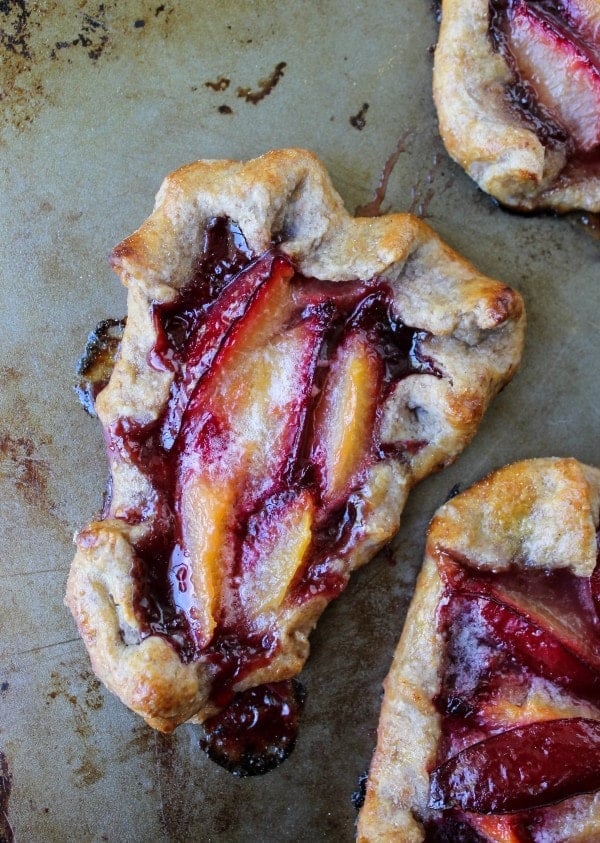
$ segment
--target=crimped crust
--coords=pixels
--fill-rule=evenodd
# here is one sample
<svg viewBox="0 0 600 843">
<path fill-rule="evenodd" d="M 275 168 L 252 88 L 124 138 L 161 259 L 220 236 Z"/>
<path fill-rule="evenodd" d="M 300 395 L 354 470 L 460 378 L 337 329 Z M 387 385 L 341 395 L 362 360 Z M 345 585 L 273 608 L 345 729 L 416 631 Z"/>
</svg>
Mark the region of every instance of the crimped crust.
<svg viewBox="0 0 600 843">
<path fill-rule="evenodd" d="M 451 462 L 472 438 L 490 399 L 510 379 L 518 364 L 523 344 L 524 320 L 522 300 L 511 288 L 483 276 L 439 240 L 425 224 L 412 216 L 397 214 L 368 220 L 349 217 L 318 158 L 304 150 L 281 150 L 249 162 L 199 161 L 168 175 L 157 196 L 154 212 L 139 230 L 115 248 L 110 261 L 128 290 L 128 317 L 119 357 L 108 386 L 98 396 L 96 408 L 105 429 L 124 415 L 144 424 L 161 417 L 174 373 L 152 369 L 146 360 L 158 337 L 151 316 L 151 303 L 172 301 L 187 280 L 209 220 L 224 216 L 236 221 L 253 252 L 260 255 L 275 242 L 305 277 L 338 281 L 383 276 L 393 288 L 394 305 L 404 323 L 430 333 L 424 348 L 442 375 L 410 376 L 400 381 L 382 407 L 381 432 L 383 440 L 423 439 L 427 445 L 402 459 L 386 459 L 370 467 L 358 492 L 366 513 L 361 534 L 352 552 L 335 562 L 346 574 L 368 560 L 397 531 L 407 493 L 417 480 Z M 216 710 L 211 698 L 212 668 L 202 657 L 185 665 L 163 636 L 144 636 L 134 608 L 134 585 L 131 574 L 136 544 L 152 529 L 152 519 L 129 525 L 122 516 L 134 502 L 141 511 L 154 492 L 142 468 L 109 453 L 112 488 L 110 511 L 80 532 L 65 597 L 89 652 L 94 670 L 107 686 L 153 727 L 166 731 L 191 718 L 202 721 Z M 286 604 L 262 618 L 266 629 L 275 630 L 282 645 L 273 661 L 246 676 L 235 690 L 291 677 L 300 671 L 309 651 L 307 637 L 328 600 L 318 595 L 299 606 Z"/>
<path fill-rule="evenodd" d="M 440 508 L 431 523 L 427 540 L 424 562 L 393 662 L 384 684 L 385 692 L 379 723 L 377 747 L 371 764 L 365 801 L 358 820 L 358 840 L 362 843 L 381 841 L 421 841 L 426 838 L 421 821 L 428 816 L 429 770 L 434 766 L 440 731 L 440 718 L 432 701 L 440 691 L 444 638 L 437 625 L 437 613 L 444 591 L 437 564 L 446 553 L 468 560 L 469 566 L 482 570 L 501 571 L 515 565 L 542 569 L 568 568 L 578 576 L 591 576 L 597 560 L 596 534 L 600 515 L 600 471 L 571 459 L 544 459 L 525 460 L 496 471 Z M 553 841 L 593 841 L 600 835 L 600 799 L 587 798 L 586 806 L 579 811 L 568 808 L 558 820 Z M 600 718 L 600 711 L 588 715 Z"/>
<path fill-rule="evenodd" d="M 434 64 L 433 89 L 441 136 L 448 152 L 484 190 L 506 205 L 520 210 L 551 209 L 562 212 L 578 209 L 594 212 L 600 211 L 600 179 L 598 175 L 563 171 L 568 160 L 564 147 L 549 148 L 544 146 L 535 134 L 507 106 L 505 88 L 512 80 L 512 72 L 502 56 L 493 50 L 488 33 L 490 12 L 488 0 L 442 0 L 442 19 Z"/>
</svg>

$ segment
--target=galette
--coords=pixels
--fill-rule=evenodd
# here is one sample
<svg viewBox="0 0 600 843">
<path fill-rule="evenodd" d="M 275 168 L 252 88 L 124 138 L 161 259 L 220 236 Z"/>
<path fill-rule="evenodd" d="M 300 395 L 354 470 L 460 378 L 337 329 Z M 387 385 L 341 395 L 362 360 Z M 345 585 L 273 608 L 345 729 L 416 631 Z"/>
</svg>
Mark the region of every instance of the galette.
<svg viewBox="0 0 600 843">
<path fill-rule="evenodd" d="M 434 63 L 434 94 L 441 135 L 448 152 L 484 190 L 506 205 L 519 210 L 550 209 L 561 212 L 577 209 L 600 212 L 600 0 L 443 0 L 441 25 Z"/>
<path fill-rule="evenodd" d="M 429 528 L 423 568 L 385 687 L 377 742 L 358 825 L 358 840 L 444 843 L 590 843 L 600 840 L 600 560 L 598 542 L 600 507 L 600 471 L 571 459 L 526 460 L 497 471 L 440 507 Z"/>
<path fill-rule="evenodd" d="M 518 364 L 523 344 L 524 312 L 520 296 L 504 284 L 482 276 L 415 217 L 399 214 L 359 220 L 348 216 L 321 163 L 310 152 L 291 150 L 273 151 L 253 161 L 197 161 L 166 177 L 151 216 L 112 252 L 111 263 L 128 289 L 127 319 L 114 370 L 95 402 L 106 442 L 110 476 L 103 513 L 76 535 L 77 552 L 68 579 L 67 600 L 98 676 L 127 705 L 158 730 L 169 731 L 184 721 L 202 722 L 233 706 L 243 712 L 244 694 L 273 694 L 300 671 L 309 652 L 308 636 L 329 601 L 343 591 L 353 570 L 367 561 L 396 533 L 408 491 L 419 479 L 452 461 L 471 439 L 492 396 L 510 379 Z"/>
</svg>

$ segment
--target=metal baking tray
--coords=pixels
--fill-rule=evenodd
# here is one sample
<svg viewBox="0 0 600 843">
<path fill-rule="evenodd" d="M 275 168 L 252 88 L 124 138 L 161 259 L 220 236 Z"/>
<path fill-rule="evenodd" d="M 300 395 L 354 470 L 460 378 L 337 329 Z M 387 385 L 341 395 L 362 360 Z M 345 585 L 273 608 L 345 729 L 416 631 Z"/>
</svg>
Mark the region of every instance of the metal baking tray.
<svg viewBox="0 0 600 843">
<path fill-rule="evenodd" d="M 431 93 L 432 48 L 438 30 L 433 6 L 423 0 L 296 2 L 180 2 L 152 0 L 46 0 L 40 3 L 0 2 L 1 161 L 0 218 L 1 341 L 0 440 L 1 528 L 0 703 L 0 840 L 6 816 L 17 841 L 351 841 L 356 813 L 352 798 L 374 748 L 381 685 L 397 641 L 420 563 L 427 521 L 457 483 L 463 488 L 490 470 L 520 457 L 566 454 L 599 465 L 598 295 L 600 244 L 577 218 L 508 215 L 479 190 L 446 155 L 439 139 Z M 398 151 L 382 210 L 413 210 L 483 271 L 521 290 L 528 308 L 529 330 L 522 370 L 491 406 L 474 442 L 451 468 L 422 483 L 412 494 L 393 546 L 355 576 L 346 593 L 327 610 L 312 638 L 312 655 L 302 676 L 308 695 L 296 750 L 282 766 L 265 776 L 236 780 L 201 752 L 195 727 L 181 726 L 172 737 L 155 733 L 98 684 L 62 599 L 75 530 L 99 510 L 106 471 L 100 425 L 83 413 L 73 391 L 75 365 L 90 329 L 101 319 L 124 315 L 126 294 L 108 268 L 105 255 L 146 217 L 164 174 L 196 158 L 248 158 L 283 145 L 309 147 L 321 157 L 350 210 L 370 202 L 392 153 Z"/>
</svg>

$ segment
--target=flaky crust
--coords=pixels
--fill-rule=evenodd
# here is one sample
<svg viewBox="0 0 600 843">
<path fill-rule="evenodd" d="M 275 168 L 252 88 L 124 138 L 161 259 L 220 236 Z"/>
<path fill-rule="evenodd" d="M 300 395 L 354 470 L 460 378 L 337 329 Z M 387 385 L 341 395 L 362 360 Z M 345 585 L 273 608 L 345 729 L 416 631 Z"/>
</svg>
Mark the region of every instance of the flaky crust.
<svg viewBox="0 0 600 843">
<path fill-rule="evenodd" d="M 426 439 L 429 444 L 405 459 L 388 459 L 371 467 L 360 492 L 365 508 L 365 519 L 357 546 L 338 565 L 347 573 L 369 560 L 396 531 L 408 491 L 420 478 L 452 461 L 473 436 L 490 398 L 510 379 L 518 364 L 523 344 L 524 316 L 521 297 L 505 285 L 484 277 L 438 239 L 428 227 L 413 216 L 397 214 L 373 219 L 353 219 L 347 214 L 318 158 L 303 150 L 281 150 L 249 162 L 199 161 L 168 175 L 157 196 L 154 212 L 139 230 L 115 248 L 110 261 L 128 290 L 128 317 L 119 358 L 108 385 L 97 398 L 97 411 L 104 428 L 124 415 L 146 423 L 160 417 L 168 397 L 173 373 L 153 370 L 146 361 L 157 337 L 150 313 L 151 302 L 172 301 L 189 276 L 195 254 L 200 251 L 204 229 L 212 218 L 225 215 L 238 223 L 250 247 L 259 255 L 275 240 L 304 276 L 339 281 L 384 276 L 393 287 L 396 307 L 404 323 L 431 333 L 424 349 L 442 374 L 411 376 L 401 381 L 382 407 L 382 440 Z M 135 504 L 141 512 L 154 491 L 146 474 L 130 462 L 109 458 L 112 484 L 111 507 L 104 520 L 93 522 L 76 536 L 77 550 L 68 581 L 66 599 L 87 647 L 96 673 L 124 702 L 156 728 L 167 731 L 189 718 L 203 720 L 216 710 L 210 700 L 212 677 L 210 665 L 201 659 L 184 665 L 168 642 L 157 636 L 144 637 L 134 609 L 131 571 L 135 545 L 152 527 L 150 522 L 130 526 L 121 516 Z M 278 681 L 298 674 L 308 654 L 308 635 L 328 601 L 318 595 L 301 606 L 284 605 L 263 621 L 282 641 L 278 654 L 268 665 L 246 677 L 238 690 L 268 681 Z"/>
<path fill-rule="evenodd" d="M 419 819 L 427 816 L 428 770 L 433 767 L 440 731 L 439 717 L 432 701 L 440 689 L 444 640 L 437 628 L 436 616 L 443 589 L 436 562 L 444 553 L 456 553 L 479 569 L 503 570 L 512 565 L 549 569 L 567 567 L 578 576 L 590 576 L 596 565 L 596 535 L 600 512 L 600 471 L 571 459 L 546 458 L 523 461 L 498 470 L 439 508 L 431 524 L 427 539 L 424 562 L 393 663 L 384 684 L 385 692 L 378 729 L 378 740 L 369 775 L 365 801 L 358 820 L 358 840 L 364 843 L 402 840 L 411 843 L 424 840 L 424 831 Z M 586 805 L 585 823 L 577 812 L 563 816 L 555 841 L 592 841 L 600 832 L 600 798 Z"/>
<path fill-rule="evenodd" d="M 433 89 L 441 136 L 448 152 L 484 190 L 506 205 L 521 210 L 550 209 L 561 212 L 579 209 L 594 212 L 600 211 L 600 176 L 580 173 L 571 175 L 565 174 L 566 155 L 564 149 L 547 149 L 532 131 L 506 105 L 505 86 L 511 82 L 512 73 L 502 56 L 493 50 L 488 34 L 489 8 L 488 0 L 443 0 L 441 25 L 434 61 Z"/>
</svg>

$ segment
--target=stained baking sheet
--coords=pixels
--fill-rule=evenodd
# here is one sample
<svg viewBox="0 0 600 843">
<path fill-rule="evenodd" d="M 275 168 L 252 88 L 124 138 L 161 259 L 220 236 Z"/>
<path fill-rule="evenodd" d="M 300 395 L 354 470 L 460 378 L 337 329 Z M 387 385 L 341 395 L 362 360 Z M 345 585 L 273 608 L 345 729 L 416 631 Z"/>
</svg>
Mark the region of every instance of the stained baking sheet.
<svg viewBox="0 0 600 843">
<path fill-rule="evenodd" d="M 430 89 L 436 25 L 432 7 L 422 0 L 356 2 L 168 2 L 72 0 L 33 2 L 0 2 L 1 96 L 0 278 L 1 282 L 0 520 L 0 752 L 0 838 L 4 811 L 19 841 L 279 841 L 352 840 L 356 813 L 351 798 L 374 747 L 381 684 L 397 641 L 420 562 L 427 522 L 455 484 L 466 485 L 504 462 L 535 455 L 569 455 L 598 464 L 598 294 L 600 245 L 576 219 L 511 216 L 494 205 L 446 156 L 438 136 Z M 153 732 L 98 684 L 62 600 L 75 529 L 97 512 L 106 475 L 99 424 L 84 415 L 73 392 L 74 367 L 89 330 L 99 319 L 124 315 L 125 294 L 105 263 L 107 252 L 145 218 L 164 174 L 195 158 L 247 158 L 282 145 L 310 147 L 323 159 L 350 210 L 371 201 L 389 156 L 399 150 L 382 209 L 414 210 L 483 271 L 520 289 L 529 313 L 528 342 L 521 372 L 493 404 L 476 439 L 454 466 L 422 484 L 411 496 L 394 546 L 355 576 L 346 594 L 328 609 L 312 638 L 312 654 L 302 677 L 309 694 L 296 750 L 286 763 L 266 777 L 236 780 L 201 753 L 195 729 L 183 726 L 171 738 Z"/>
</svg>

